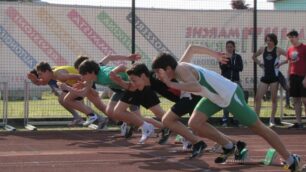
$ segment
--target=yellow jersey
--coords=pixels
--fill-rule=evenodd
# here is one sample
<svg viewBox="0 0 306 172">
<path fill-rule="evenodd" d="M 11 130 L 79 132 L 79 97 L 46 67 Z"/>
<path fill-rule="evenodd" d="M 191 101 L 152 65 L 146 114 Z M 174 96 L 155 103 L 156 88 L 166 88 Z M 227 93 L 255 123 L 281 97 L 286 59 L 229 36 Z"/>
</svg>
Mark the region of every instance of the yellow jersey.
<svg viewBox="0 0 306 172">
<path fill-rule="evenodd" d="M 52 69 L 52 70 L 56 76 L 57 74 L 57 72 L 61 70 L 65 70 L 66 71 L 70 74 L 79 74 L 78 70 L 76 69 L 72 66 L 54 66 Z M 65 82 L 66 84 L 71 86 L 76 83 L 77 83 L 77 80 L 73 79 L 69 79 L 71 80 L 66 80 Z"/>
</svg>

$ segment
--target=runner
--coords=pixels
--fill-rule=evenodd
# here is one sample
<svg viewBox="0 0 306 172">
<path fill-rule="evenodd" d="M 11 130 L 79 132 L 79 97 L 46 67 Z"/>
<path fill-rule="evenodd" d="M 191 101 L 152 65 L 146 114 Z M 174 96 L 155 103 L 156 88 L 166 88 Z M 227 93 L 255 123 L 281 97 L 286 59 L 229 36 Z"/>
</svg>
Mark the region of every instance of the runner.
<svg viewBox="0 0 306 172">
<path fill-rule="evenodd" d="M 256 113 L 246 104 L 242 90 L 234 83 L 224 78 L 220 75 L 214 72 L 193 64 L 184 62 L 178 63 L 175 58 L 167 54 L 161 54 L 155 58 L 152 64 L 152 69 L 154 69 L 160 79 L 169 87 L 193 93 L 204 97 L 197 105 L 189 121 L 189 125 L 193 131 L 197 133 L 199 136 L 208 138 L 222 145 L 224 150 L 223 154 L 215 159 L 215 163 L 220 163 L 225 162 L 228 157 L 238 152 L 235 144 L 214 127 L 206 121 L 210 117 L 223 108 L 227 109 L 242 124 L 246 125 L 254 132 L 264 139 L 285 159 L 285 163 L 291 171 L 297 171 L 299 168 L 300 157 L 296 154 L 292 154 L 288 151 L 283 143 L 275 132 L 260 121 Z M 187 58 L 191 58 L 195 54 L 202 54 L 202 47 L 190 45 L 184 55 Z M 171 79 L 177 79 L 181 82 L 172 82 Z"/>
</svg>

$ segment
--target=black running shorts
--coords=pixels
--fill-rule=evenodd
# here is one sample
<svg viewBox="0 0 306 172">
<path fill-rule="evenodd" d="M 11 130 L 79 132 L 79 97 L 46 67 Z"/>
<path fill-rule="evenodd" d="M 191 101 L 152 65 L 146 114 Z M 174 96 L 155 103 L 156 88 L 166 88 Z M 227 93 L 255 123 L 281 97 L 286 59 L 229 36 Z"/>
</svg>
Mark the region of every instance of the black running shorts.
<svg viewBox="0 0 306 172">
<path fill-rule="evenodd" d="M 126 91 L 123 96 L 120 100 L 125 103 L 138 106 L 141 105 L 147 109 L 159 104 L 160 102 L 160 101 L 157 95 L 151 88 L 151 87 L 148 86 L 143 89 L 144 90 L 130 91 Z"/>
<path fill-rule="evenodd" d="M 265 77 L 261 77 L 260 81 L 266 84 L 270 84 L 276 82 L 280 81 L 279 80 L 278 77 L 269 77 L 263 76 Z"/>
<path fill-rule="evenodd" d="M 290 75 L 289 82 L 290 82 L 289 84 L 290 86 L 289 91 L 290 97 L 306 97 L 306 89 L 303 85 L 302 83 L 304 79 L 304 77 L 302 76 L 294 75 Z"/>
<path fill-rule="evenodd" d="M 176 115 L 180 117 L 188 113 L 191 115 L 195 107 L 199 101 L 202 97 L 198 96 L 191 96 L 190 98 L 188 97 L 184 97 L 182 98 L 178 101 L 171 107 L 171 111 L 175 113 Z"/>
</svg>

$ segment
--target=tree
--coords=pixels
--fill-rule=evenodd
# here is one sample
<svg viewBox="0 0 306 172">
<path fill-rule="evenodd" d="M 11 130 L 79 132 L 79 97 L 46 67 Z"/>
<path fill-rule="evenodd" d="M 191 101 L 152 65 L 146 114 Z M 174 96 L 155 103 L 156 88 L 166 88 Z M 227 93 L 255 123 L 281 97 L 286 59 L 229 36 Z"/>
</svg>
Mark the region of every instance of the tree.
<svg viewBox="0 0 306 172">
<path fill-rule="evenodd" d="M 246 4 L 245 0 L 232 0 L 231 5 L 233 10 L 234 9 L 248 9 L 249 4 Z"/>
</svg>

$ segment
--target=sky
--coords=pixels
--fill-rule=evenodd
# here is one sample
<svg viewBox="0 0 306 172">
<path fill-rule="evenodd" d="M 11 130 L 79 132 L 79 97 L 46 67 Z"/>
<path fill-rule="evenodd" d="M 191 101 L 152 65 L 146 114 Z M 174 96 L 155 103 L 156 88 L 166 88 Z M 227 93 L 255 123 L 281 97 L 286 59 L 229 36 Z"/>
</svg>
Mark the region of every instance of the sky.
<svg viewBox="0 0 306 172">
<path fill-rule="evenodd" d="M 231 9 L 231 5 L 230 4 L 231 0 L 135 0 L 136 4 L 136 7 L 153 8 L 159 8 L 182 9 L 213 9 L 211 10 L 218 9 Z M 40 1 L 56 4 L 82 5 L 97 6 L 104 6 L 125 7 L 130 7 L 131 5 L 131 0 L 42 0 Z M 271 2 L 267 2 L 267 0 L 257 0 L 257 8 L 260 9 L 265 10 L 269 10 L 273 9 L 273 3 Z M 246 2 L 252 9 L 254 0 L 246 0 Z"/>
</svg>

